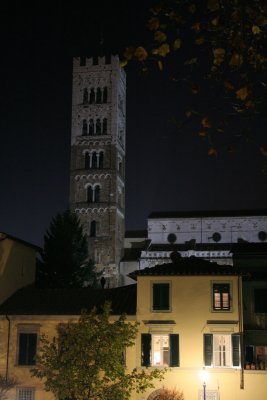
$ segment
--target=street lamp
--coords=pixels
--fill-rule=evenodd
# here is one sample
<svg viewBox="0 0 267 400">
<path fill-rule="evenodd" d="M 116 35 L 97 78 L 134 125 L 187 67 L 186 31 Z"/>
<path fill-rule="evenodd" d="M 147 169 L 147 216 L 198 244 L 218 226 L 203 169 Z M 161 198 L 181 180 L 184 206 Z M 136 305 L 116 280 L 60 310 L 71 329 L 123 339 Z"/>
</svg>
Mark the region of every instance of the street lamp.
<svg viewBox="0 0 267 400">
<path fill-rule="evenodd" d="M 208 379 L 208 375 L 209 376 L 207 371 L 203 368 L 203 370 L 201 370 L 200 375 L 201 380 L 203 385 L 203 400 L 206 400 L 206 383 Z"/>
</svg>

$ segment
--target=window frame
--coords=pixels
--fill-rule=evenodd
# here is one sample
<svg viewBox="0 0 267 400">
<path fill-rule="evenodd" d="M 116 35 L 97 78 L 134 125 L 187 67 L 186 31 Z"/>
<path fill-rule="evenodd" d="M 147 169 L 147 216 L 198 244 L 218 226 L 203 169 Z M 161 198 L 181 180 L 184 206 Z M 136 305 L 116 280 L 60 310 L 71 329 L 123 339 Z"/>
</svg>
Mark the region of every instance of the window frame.
<svg viewBox="0 0 267 400">
<path fill-rule="evenodd" d="M 17 387 L 16 390 L 16 400 L 29 400 L 24 398 L 25 397 L 20 397 L 20 391 L 30 391 L 32 393 L 32 397 L 31 400 L 34 400 L 35 398 L 35 387 Z"/>
<path fill-rule="evenodd" d="M 232 368 L 236 369 L 241 367 L 241 348 L 240 335 L 236 333 L 231 334 L 223 332 L 224 333 L 214 333 L 216 334 L 208 333 L 203 335 L 203 359 L 205 367 L 220 368 Z M 227 350 L 230 354 L 231 365 L 215 365 L 215 358 L 216 360 L 215 353 L 215 338 L 218 336 L 225 336 L 229 337 L 230 349 Z"/>
<path fill-rule="evenodd" d="M 141 333 L 141 366 L 157 368 L 163 368 L 167 366 L 163 364 L 157 365 L 152 363 L 153 357 L 153 336 L 169 336 L 169 346 L 168 363 L 168 367 L 180 367 L 180 355 L 179 348 L 180 350 L 179 341 L 179 333 L 157 332 L 152 332 L 150 333 Z"/>
<path fill-rule="evenodd" d="M 212 281 L 211 284 L 211 308 L 212 312 L 217 312 L 222 313 L 232 312 L 232 297 L 233 299 L 232 292 L 232 282 L 228 281 Z M 216 287 L 222 287 L 227 285 L 228 287 L 228 307 L 224 309 L 223 303 L 224 303 L 222 295 L 224 293 L 222 289 L 220 292 L 220 307 L 216 307 L 215 304 L 216 303 L 215 298 L 215 293 Z"/>
<path fill-rule="evenodd" d="M 17 337 L 16 358 L 16 366 L 21 367 L 31 367 L 36 365 L 36 362 L 32 363 L 22 363 L 20 362 L 21 348 L 21 342 L 20 344 L 21 335 L 34 335 L 36 336 L 35 347 L 35 356 L 33 357 L 36 357 L 38 348 L 39 337 L 40 333 L 40 325 L 36 324 L 24 324 L 20 325 L 20 323 L 17 327 Z"/>
<path fill-rule="evenodd" d="M 173 311 L 172 310 L 171 299 L 172 298 L 171 293 L 172 293 L 171 286 L 171 281 L 167 280 L 169 281 L 152 281 L 151 284 L 151 312 L 156 313 L 160 313 L 160 312 L 164 313 Z M 154 287 L 157 285 L 168 285 L 168 308 L 156 308 L 155 305 L 155 301 L 156 301 L 154 297 Z"/>
</svg>

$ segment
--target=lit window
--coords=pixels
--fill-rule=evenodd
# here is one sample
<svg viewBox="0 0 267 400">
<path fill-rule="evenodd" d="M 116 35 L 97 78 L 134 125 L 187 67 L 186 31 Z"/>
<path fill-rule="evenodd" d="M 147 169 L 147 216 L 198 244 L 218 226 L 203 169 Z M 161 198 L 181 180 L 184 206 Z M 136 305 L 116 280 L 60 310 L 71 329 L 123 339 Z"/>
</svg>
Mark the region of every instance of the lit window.
<svg viewBox="0 0 267 400">
<path fill-rule="evenodd" d="M 240 367 L 240 339 L 239 335 L 209 334 L 204 334 L 204 362 L 205 366 L 222 367 Z"/>
<path fill-rule="evenodd" d="M 17 400 L 34 400 L 34 388 L 30 388 L 20 387 L 22 388 L 17 388 Z"/>
<path fill-rule="evenodd" d="M 152 308 L 153 306 L 153 311 L 169 311 L 170 309 L 170 284 L 168 283 L 154 283 L 153 286 L 153 301 Z"/>
<path fill-rule="evenodd" d="M 249 345 L 245 347 L 245 368 L 248 369 L 253 369 L 266 370 L 267 366 L 267 346 L 257 345 Z"/>
<path fill-rule="evenodd" d="M 229 311 L 230 309 L 230 284 L 228 283 L 215 283 L 217 284 L 213 284 L 213 310 L 216 311 Z"/>
<path fill-rule="evenodd" d="M 141 356 L 142 360 L 141 362 L 142 366 L 168 366 L 175 367 L 179 366 L 179 334 L 141 334 L 141 340 L 142 354 Z"/>
</svg>

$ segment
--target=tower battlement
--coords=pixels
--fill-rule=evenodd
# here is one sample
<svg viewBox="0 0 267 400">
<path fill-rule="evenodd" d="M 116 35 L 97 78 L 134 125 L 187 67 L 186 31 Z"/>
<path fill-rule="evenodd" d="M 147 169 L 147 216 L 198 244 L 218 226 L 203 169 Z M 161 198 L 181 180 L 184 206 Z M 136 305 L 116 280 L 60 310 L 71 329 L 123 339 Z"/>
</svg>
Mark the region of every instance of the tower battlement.
<svg viewBox="0 0 267 400">
<path fill-rule="evenodd" d="M 73 60 L 73 71 L 75 71 L 83 69 L 87 67 L 91 70 L 95 68 L 98 70 L 99 66 L 109 68 L 111 67 L 113 69 L 120 68 L 120 61 L 118 56 L 116 55 L 112 55 L 111 56 L 107 56 L 85 57 L 75 57 Z"/>
</svg>

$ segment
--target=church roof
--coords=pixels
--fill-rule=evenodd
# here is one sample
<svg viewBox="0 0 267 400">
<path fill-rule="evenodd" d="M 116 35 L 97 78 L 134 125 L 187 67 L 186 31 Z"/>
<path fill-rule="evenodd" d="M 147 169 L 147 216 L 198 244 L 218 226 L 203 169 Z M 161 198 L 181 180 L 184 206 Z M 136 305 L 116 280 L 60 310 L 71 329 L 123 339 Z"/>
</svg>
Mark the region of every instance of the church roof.
<svg viewBox="0 0 267 400">
<path fill-rule="evenodd" d="M 212 217 L 236 217 L 241 216 L 239 217 L 246 216 L 267 216 L 267 210 L 213 210 L 215 211 L 209 210 L 205 210 L 201 211 L 167 211 L 153 212 L 149 214 L 148 219 L 153 219 L 176 218 L 191 218 Z"/>
<path fill-rule="evenodd" d="M 112 315 L 120 315 L 124 313 L 128 315 L 136 315 L 136 284 L 109 289 L 75 288 L 47 289 L 37 288 L 30 286 L 20 289 L 3 303 L 0 307 L 0 315 L 75 315 L 79 315 L 82 309 L 91 310 L 95 305 L 99 311 L 106 300 L 112 302 Z"/>
<path fill-rule="evenodd" d="M 207 261 L 197 257 L 191 256 L 193 257 L 184 258 L 180 257 L 178 253 L 176 253 L 176 258 L 173 257 L 173 262 L 171 263 L 160 264 L 153 267 L 148 267 L 144 269 L 135 271 L 129 274 L 129 277 L 136 280 L 138 276 L 192 276 L 196 275 L 200 276 L 229 275 L 239 275 L 242 273 L 232 266 L 226 265 L 220 265 L 214 262 Z"/>
</svg>

